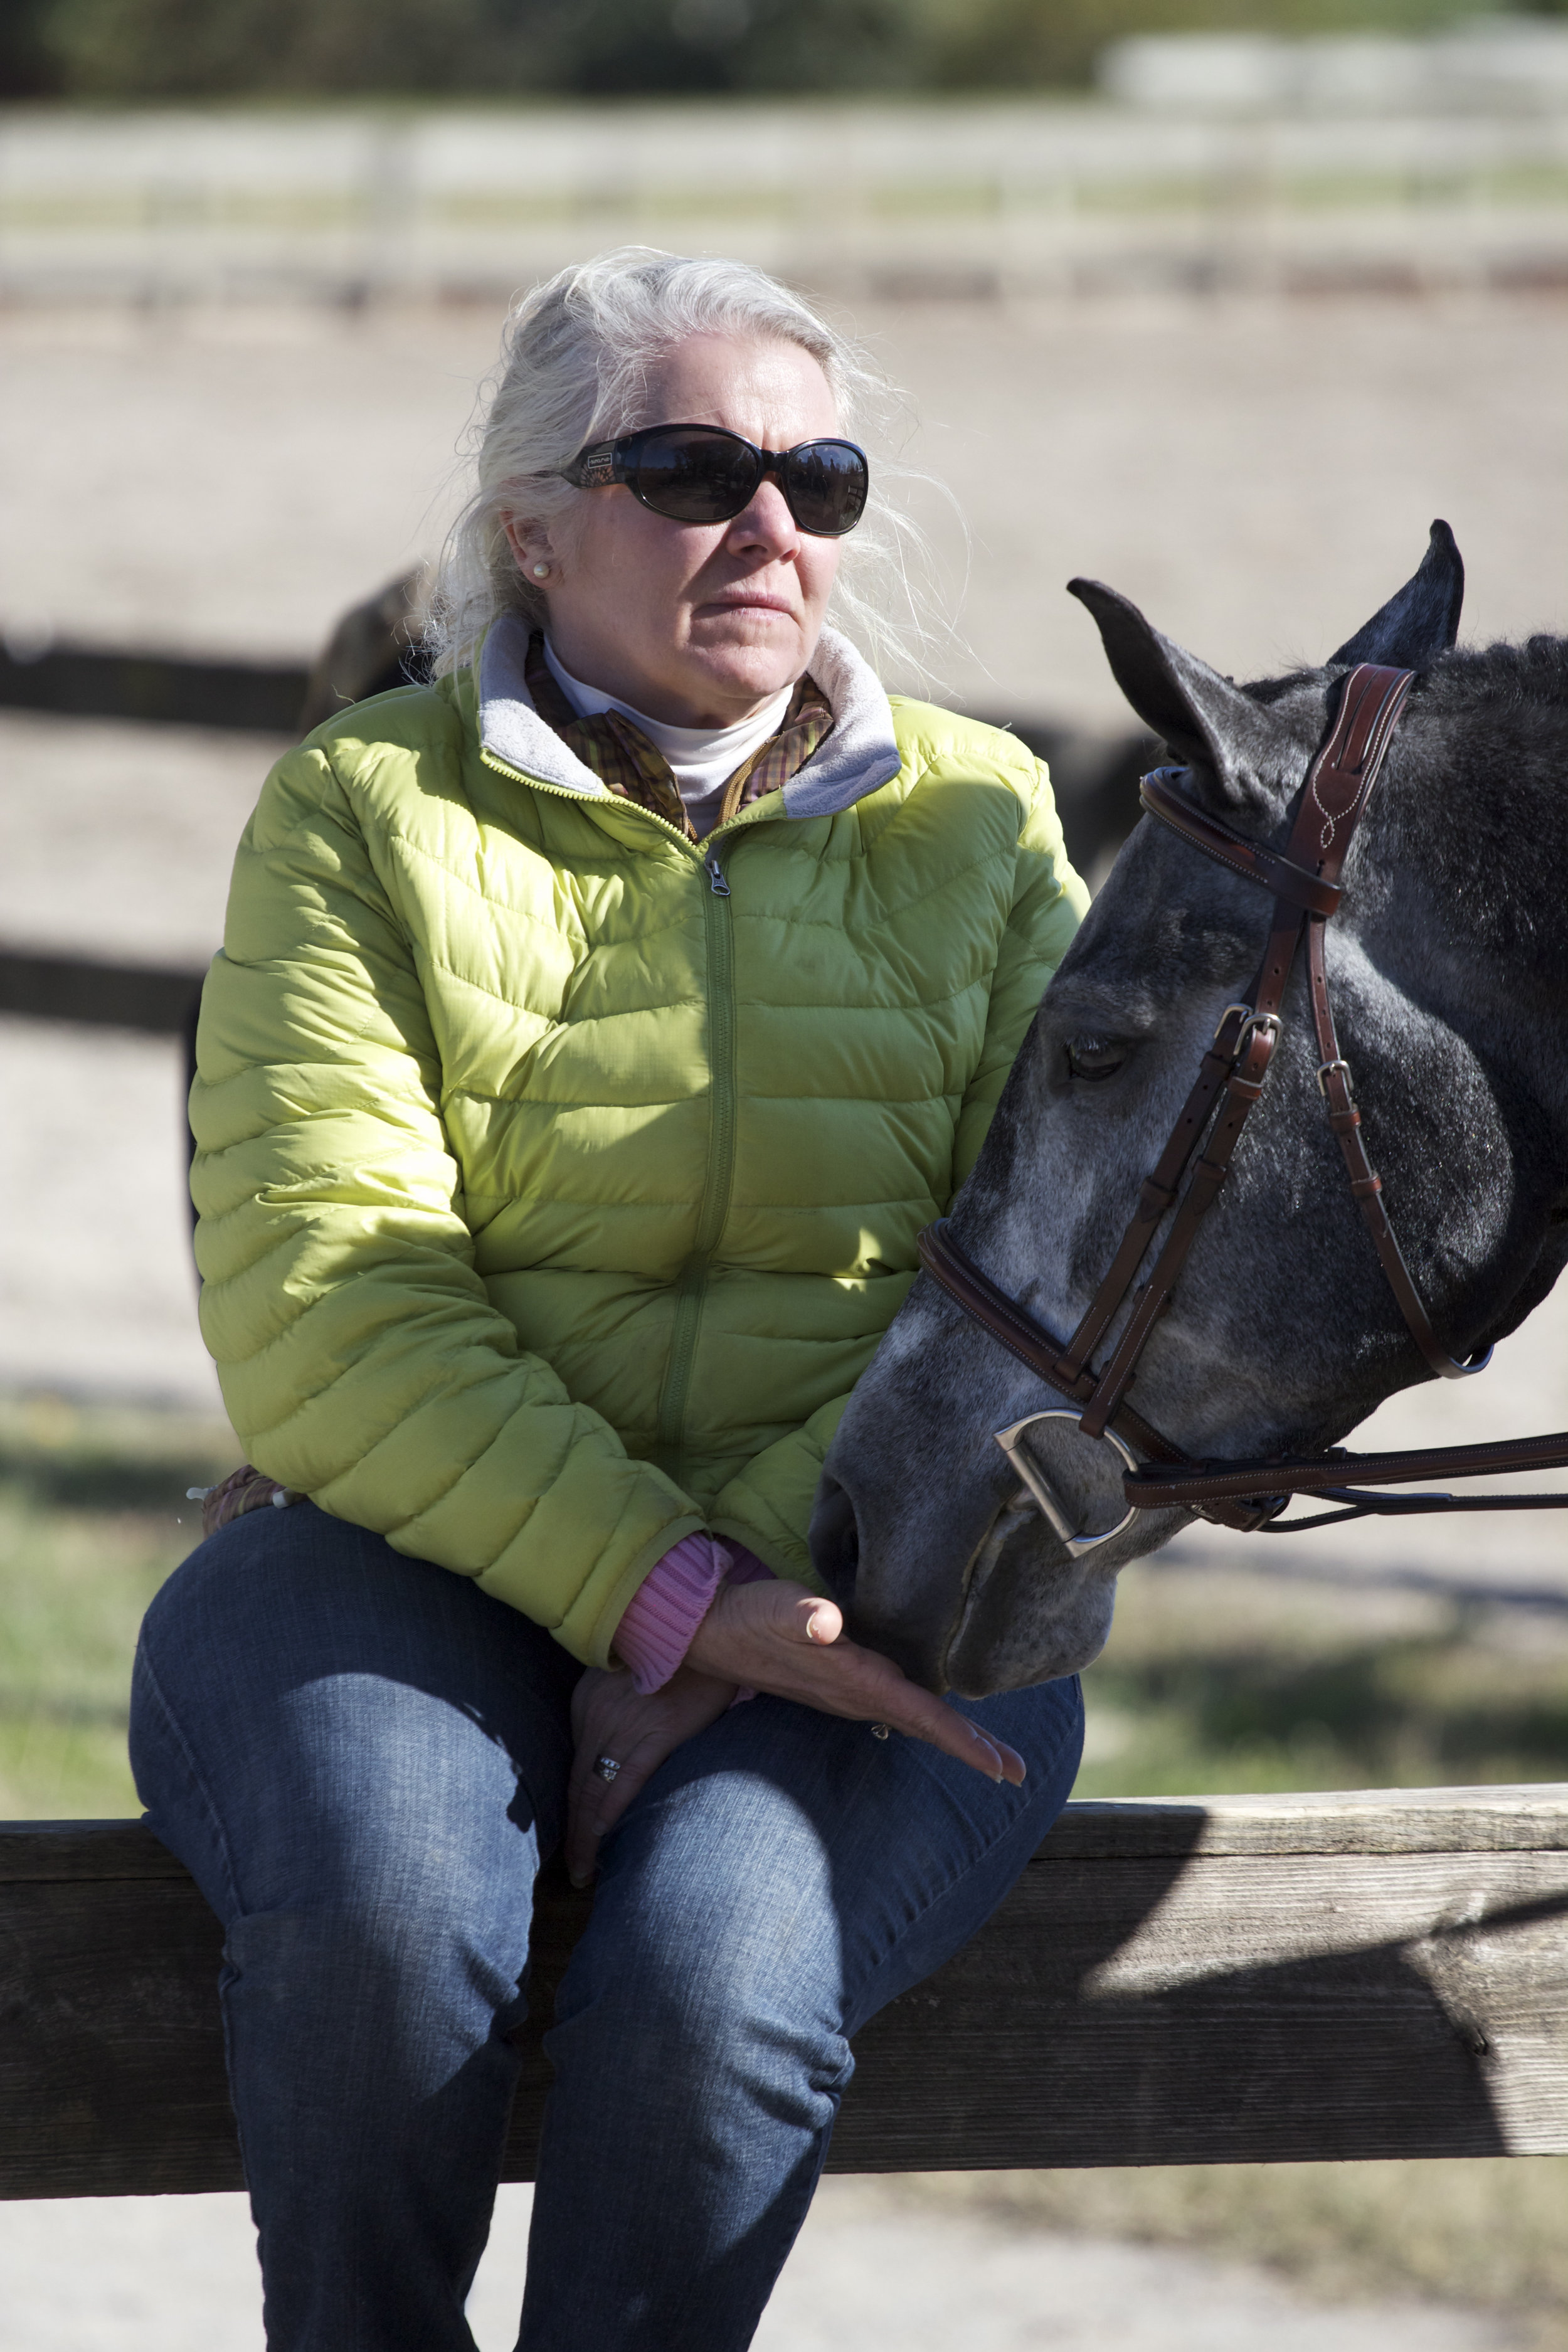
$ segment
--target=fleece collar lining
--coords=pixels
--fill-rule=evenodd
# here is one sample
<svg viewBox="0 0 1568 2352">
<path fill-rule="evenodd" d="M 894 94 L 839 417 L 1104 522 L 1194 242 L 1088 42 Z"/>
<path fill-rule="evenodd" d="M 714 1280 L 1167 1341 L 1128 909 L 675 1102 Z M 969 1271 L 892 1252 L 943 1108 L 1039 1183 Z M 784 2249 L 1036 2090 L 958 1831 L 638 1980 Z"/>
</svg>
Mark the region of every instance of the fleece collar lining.
<svg viewBox="0 0 1568 2352">
<path fill-rule="evenodd" d="M 868 664 L 840 633 L 825 627 L 809 667 L 834 713 L 834 730 L 783 790 L 784 811 L 792 818 L 808 818 L 836 814 L 893 779 L 902 768 L 887 694 Z M 533 779 L 589 798 L 610 798 L 607 788 L 534 710 L 522 670 L 531 627 L 520 614 L 500 614 L 485 635 L 478 664 L 481 749 Z"/>
</svg>

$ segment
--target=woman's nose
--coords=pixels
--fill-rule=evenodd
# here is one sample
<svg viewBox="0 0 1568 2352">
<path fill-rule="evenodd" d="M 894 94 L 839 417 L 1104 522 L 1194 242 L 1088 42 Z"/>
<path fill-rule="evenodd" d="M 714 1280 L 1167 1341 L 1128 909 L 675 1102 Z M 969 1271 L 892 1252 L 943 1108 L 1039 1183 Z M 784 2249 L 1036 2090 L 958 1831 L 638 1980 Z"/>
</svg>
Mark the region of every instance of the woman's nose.
<svg viewBox="0 0 1568 2352">
<path fill-rule="evenodd" d="M 726 535 L 727 543 L 738 549 L 765 548 L 773 555 L 790 554 L 798 543 L 799 530 L 777 482 L 765 478 L 742 512 L 734 518 Z"/>
</svg>

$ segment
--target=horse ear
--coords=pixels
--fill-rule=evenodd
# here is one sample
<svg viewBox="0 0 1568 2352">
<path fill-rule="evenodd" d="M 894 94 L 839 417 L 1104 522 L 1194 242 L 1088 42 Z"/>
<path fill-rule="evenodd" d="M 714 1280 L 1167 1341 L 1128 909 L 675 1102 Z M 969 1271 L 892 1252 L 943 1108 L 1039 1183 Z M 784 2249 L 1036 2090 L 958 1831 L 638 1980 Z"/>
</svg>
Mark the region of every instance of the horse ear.
<svg viewBox="0 0 1568 2352">
<path fill-rule="evenodd" d="M 1446 520 L 1436 520 L 1431 524 L 1428 549 L 1415 574 L 1358 632 L 1329 657 L 1330 666 L 1372 663 L 1421 670 L 1454 645 L 1458 634 L 1464 593 L 1464 565 L 1453 534 Z"/>
<path fill-rule="evenodd" d="M 1224 799 L 1238 807 L 1269 800 L 1280 769 L 1281 730 L 1268 710 L 1240 692 L 1232 683 L 1155 629 L 1131 602 L 1100 583 L 1078 578 L 1068 583 L 1068 591 L 1086 605 L 1098 625 L 1112 672 L 1130 705 L 1184 765 L 1213 772 Z"/>
</svg>

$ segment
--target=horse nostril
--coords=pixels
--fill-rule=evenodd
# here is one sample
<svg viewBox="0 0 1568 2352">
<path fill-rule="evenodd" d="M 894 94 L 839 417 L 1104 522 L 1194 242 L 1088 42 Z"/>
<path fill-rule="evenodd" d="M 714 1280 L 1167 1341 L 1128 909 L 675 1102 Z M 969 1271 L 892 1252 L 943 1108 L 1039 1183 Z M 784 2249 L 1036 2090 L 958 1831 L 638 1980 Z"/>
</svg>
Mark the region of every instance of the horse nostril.
<svg viewBox="0 0 1568 2352">
<path fill-rule="evenodd" d="M 809 1530 L 808 1541 L 814 1566 L 833 1598 L 844 1606 L 853 1598 L 858 1564 L 859 1538 L 854 1506 L 847 1491 L 826 1472 L 822 1475 Z"/>
</svg>

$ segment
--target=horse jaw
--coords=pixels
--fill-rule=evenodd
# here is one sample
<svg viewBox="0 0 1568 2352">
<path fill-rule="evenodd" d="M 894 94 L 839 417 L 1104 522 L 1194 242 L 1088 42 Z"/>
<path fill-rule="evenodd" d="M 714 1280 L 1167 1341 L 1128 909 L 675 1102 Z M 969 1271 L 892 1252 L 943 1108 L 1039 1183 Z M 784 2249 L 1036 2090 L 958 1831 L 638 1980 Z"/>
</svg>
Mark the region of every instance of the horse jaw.
<svg viewBox="0 0 1568 2352">
<path fill-rule="evenodd" d="M 1093 1551 L 1074 1559 L 1020 1486 L 993 1434 L 1027 1413 L 1059 1403 L 922 1278 L 884 1342 L 872 1370 L 857 1388 L 826 1459 L 809 1538 L 816 1572 L 843 1607 L 851 1637 L 892 1657 L 910 1678 L 935 1691 L 978 1697 L 1069 1675 L 1092 1663 L 1110 1633 L 1116 1575 L 1129 1561 L 1155 1549 L 1190 1519 L 1185 1512 L 1146 1513 Z M 1094 1525 L 1112 1525 L 1122 1516 L 1119 1459 L 1107 1448 L 1102 1489 L 1095 1494 Z M 955 1374 L 965 1409 L 955 1414 L 947 1381 Z M 911 1491 L 911 1469 L 919 1465 L 919 1491 Z"/>
</svg>

